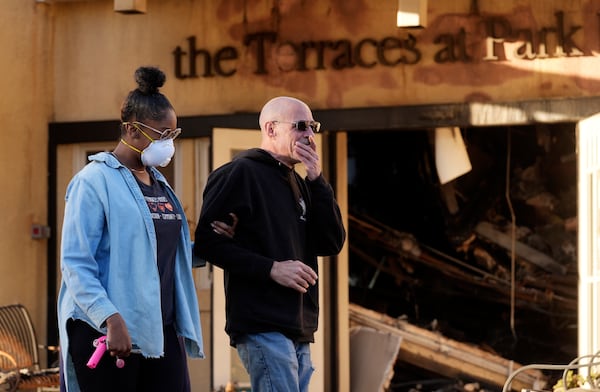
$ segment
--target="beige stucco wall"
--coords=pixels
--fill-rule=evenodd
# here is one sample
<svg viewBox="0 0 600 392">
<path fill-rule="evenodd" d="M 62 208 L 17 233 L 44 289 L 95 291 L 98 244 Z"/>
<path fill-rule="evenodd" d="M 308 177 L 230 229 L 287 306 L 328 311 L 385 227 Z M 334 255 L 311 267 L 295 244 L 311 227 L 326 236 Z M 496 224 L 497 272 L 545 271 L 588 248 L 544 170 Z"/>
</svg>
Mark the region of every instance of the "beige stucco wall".
<svg viewBox="0 0 600 392">
<path fill-rule="evenodd" d="M 4 134 L 0 159 L 0 182 L 2 186 L 2 217 L 0 221 L 0 304 L 21 303 L 27 306 L 31 312 L 39 335 L 43 339 L 46 334 L 45 320 L 47 303 L 46 282 L 46 240 L 35 240 L 30 237 L 31 224 L 46 224 L 47 206 L 47 125 L 52 105 L 50 47 L 49 25 L 45 9 L 36 5 L 34 1 L 4 0 L 0 6 L 0 32 L 2 52 L 0 59 L 0 106 Z"/>
<path fill-rule="evenodd" d="M 147 0 L 147 13 L 143 15 L 126 15 L 113 12 L 113 0 L 60 1 L 51 6 L 54 10 L 55 114 L 58 121 L 105 119 L 116 117 L 122 96 L 132 85 L 132 71 L 141 64 L 154 64 L 166 69 L 169 79 L 164 91 L 172 98 L 180 115 L 196 115 L 258 110 L 265 100 L 276 94 L 295 95 L 307 100 L 316 108 L 381 106 L 474 101 L 503 101 L 596 95 L 600 90 L 595 70 L 600 59 L 595 55 L 600 49 L 597 12 L 600 8 L 600 0 L 525 1 L 479 2 L 479 15 L 471 14 L 471 0 L 445 1 L 430 1 L 427 29 L 398 29 L 395 25 L 396 1 L 296 0 L 281 2 L 262 1 L 232 2 L 157 0 Z M 385 66 L 378 63 L 369 68 L 356 66 L 333 71 L 332 61 L 341 51 L 327 50 L 325 56 L 325 69 L 301 72 L 281 70 L 293 63 L 288 46 L 265 45 L 268 75 L 256 75 L 256 45 L 244 45 L 244 36 L 260 31 L 276 31 L 279 42 L 332 41 L 347 39 L 353 49 L 363 39 L 370 38 L 380 43 L 387 36 L 404 40 L 413 35 L 421 58 L 417 64 Z M 221 76 L 175 79 L 174 49 L 178 46 L 187 51 L 189 36 L 196 36 L 196 49 L 206 49 L 213 55 L 225 45 L 237 48 L 239 59 L 223 63 L 226 70 L 236 69 L 232 77 Z M 544 31 L 556 31 L 547 33 L 546 59 L 538 54 L 532 59 L 520 59 L 513 53 L 522 43 L 511 43 L 508 38 L 491 46 L 486 40 L 485 23 L 492 18 L 504 18 L 514 32 L 523 29 L 536 38 Z M 567 36 L 573 26 L 582 26 L 572 37 L 583 57 L 574 49 L 563 48 L 568 56 L 557 55 L 557 30 L 562 28 Z M 435 63 L 434 58 L 451 46 L 454 56 L 461 56 L 461 28 L 464 29 L 464 50 L 471 59 Z M 415 56 L 409 49 L 389 49 L 386 56 L 392 60 L 404 54 L 409 61 Z M 377 62 L 374 47 L 368 44 L 363 47 L 362 55 L 366 62 Z M 313 69 L 316 61 L 313 50 L 306 62 Z M 506 52 L 506 59 L 484 60 L 502 54 L 501 48 Z M 497 23 L 494 27 L 500 35 L 507 28 Z M 557 23 L 556 11 L 562 11 L 563 23 Z M 197 60 L 197 67 L 202 69 L 202 60 Z M 540 52 L 537 43 L 531 50 Z M 183 70 L 188 70 L 186 57 Z"/>
</svg>

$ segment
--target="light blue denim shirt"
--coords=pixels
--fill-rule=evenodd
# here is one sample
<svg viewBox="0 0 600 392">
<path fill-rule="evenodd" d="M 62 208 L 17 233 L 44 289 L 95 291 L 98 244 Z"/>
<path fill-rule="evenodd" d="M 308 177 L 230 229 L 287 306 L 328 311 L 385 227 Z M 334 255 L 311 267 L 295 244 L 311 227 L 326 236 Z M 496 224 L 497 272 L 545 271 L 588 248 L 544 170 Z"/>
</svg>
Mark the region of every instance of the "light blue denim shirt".
<svg viewBox="0 0 600 392">
<path fill-rule="evenodd" d="M 84 320 L 99 331 L 106 333 L 105 320 L 114 313 L 120 313 L 125 321 L 133 343 L 140 347 L 142 354 L 148 357 L 159 357 L 163 355 L 163 330 L 161 308 L 160 282 L 157 261 L 157 243 L 153 221 L 146 202 L 133 174 L 110 153 L 102 152 L 89 157 L 90 163 L 73 177 L 67 189 L 61 248 L 61 261 L 62 281 L 58 299 L 59 334 L 68 391 L 79 391 L 68 351 L 67 320 L 71 318 Z M 184 215 L 175 264 L 175 313 L 177 334 L 184 337 L 186 350 L 190 357 L 204 358 L 199 309 L 192 273 L 192 244 L 186 219 Z M 160 172 L 152 167 L 155 178 L 165 184 L 171 198 L 179 210 L 183 213 L 182 205 Z"/>
</svg>

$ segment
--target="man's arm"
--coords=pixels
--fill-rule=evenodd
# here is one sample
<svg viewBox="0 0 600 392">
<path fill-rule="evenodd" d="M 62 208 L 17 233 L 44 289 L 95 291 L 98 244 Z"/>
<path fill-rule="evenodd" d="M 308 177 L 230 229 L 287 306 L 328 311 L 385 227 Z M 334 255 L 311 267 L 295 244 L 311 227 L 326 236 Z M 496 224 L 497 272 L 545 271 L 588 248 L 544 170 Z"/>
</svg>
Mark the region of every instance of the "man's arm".
<svg viewBox="0 0 600 392">
<path fill-rule="evenodd" d="M 345 241 L 346 235 L 339 206 L 335 199 L 333 190 L 322 175 L 311 181 L 306 181 L 311 197 L 310 233 L 314 233 L 313 238 L 317 255 L 326 256 L 338 254 L 341 250 Z"/>
<path fill-rule="evenodd" d="M 244 176 L 243 171 L 230 165 L 217 170 L 210 175 L 205 188 L 203 198 L 203 206 L 195 232 L 194 255 L 224 269 L 232 273 L 244 274 L 249 277 L 267 280 L 269 276 L 273 261 L 243 246 L 240 241 L 236 240 L 236 236 L 223 235 L 223 225 L 215 222 L 226 222 L 227 218 L 232 218 L 230 214 L 234 214 L 238 220 L 234 230 L 243 234 L 244 220 L 248 215 L 251 190 L 238 185 L 246 182 L 239 178 Z"/>
</svg>

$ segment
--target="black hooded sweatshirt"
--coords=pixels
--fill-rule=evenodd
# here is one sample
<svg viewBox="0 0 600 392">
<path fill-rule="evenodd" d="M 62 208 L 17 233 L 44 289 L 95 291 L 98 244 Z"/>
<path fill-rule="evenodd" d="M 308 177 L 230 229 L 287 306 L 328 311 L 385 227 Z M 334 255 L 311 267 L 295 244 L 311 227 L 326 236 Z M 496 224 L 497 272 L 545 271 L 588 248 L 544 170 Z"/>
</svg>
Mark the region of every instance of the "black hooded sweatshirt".
<svg viewBox="0 0 600 392">
<path fill-rule="evenodd" d="M 318 282 L 304 293 L 280 285 L 270 278 L 270 270 L 275 261 L 300 260 L 318 272 L 317 257 L 339 254 L 346 237 L 339 208 L 331 187 L 322 176 L 312 181 L 302 179 L 296 172 L 274 158 L 263 149 L 251 149 L 241 153 L 230 162 L 213 171 L 209 176 L 203 195 L 203 205 L 195 234 L 194 255 L 223 268 L 226 300 L 226 329 L 233 347 L 236 343 L 236 337 L 247 333 L 280 332 L 299 342 L 313 342 L 318 322 Z M 228 221 L 229 212 L 235 213 L 239 219 L 233 239 L 214 233 L 210 225 L 215 220 Z"/>
</svg>

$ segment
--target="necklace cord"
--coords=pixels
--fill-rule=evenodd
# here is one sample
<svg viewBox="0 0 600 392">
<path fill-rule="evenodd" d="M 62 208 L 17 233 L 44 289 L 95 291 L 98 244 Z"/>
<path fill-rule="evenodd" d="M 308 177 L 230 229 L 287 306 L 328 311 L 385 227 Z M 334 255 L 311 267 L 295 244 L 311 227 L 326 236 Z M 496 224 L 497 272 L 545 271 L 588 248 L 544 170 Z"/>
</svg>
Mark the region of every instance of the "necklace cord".
<svg viewBox="0 0 600 392">
<path fill-rule="evenodd" d="M 121 164 L 132 172 L 143 173 L 147 172 L 145 165 L 143 169 L 136 169 L 129 167 L 122 162 L 121 161 L 114 153 L 115 152 L 111 152 L 111 156 L 112 154 Z M 135 150 L 137 150 L 135 147 L 131 146 L 122 139 L 121 140 L 122 142 L 131 148 Z"/>
</svg>

